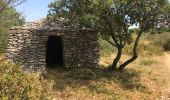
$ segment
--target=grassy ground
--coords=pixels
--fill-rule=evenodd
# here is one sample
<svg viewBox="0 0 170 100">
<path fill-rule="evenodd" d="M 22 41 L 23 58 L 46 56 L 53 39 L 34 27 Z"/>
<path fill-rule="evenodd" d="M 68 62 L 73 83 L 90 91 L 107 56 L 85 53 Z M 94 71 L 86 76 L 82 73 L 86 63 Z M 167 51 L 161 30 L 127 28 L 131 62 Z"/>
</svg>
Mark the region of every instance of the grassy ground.
<svg viewBox="0 0 170 100">
<path fill-rule="evenodd" d="M 77 69 L 61 69 L 61 68 L 54 70 L 49 70 L 49 73 L 53 73 L 48 76 L 54 80 L 55 80 L 56 85 L 55 83 L 54 93 L 56 100 L 60 98 L 63 100 L 117 100 L 154 100 L 159 98 L 164 95 L 166 95 L 165 92 L 170 82 L 169 80 L 170 78 L 170 71 L 168 71 L 168 67 L 164 62 L 167 58 L 163 55 L 161 56 L 153 56 L 149 58 L 143 58 L 145 57 L 140 58 L 134 63 L 129 66 L 123 73 L 117 73 L 109 72 L 105 70 L 101 69 L 97 69 L 93 70 L 85 68 Z M 106 66 L 112 61 L 109 56 L 106 58 L 102 58 L 100 63 L 104 65 L 102 66 Z"/>
<path fill-rule="evenodd" d="M 165 96 L 166 98 L 170 97 L 170 91 L 168 87 L 170 87 L 170 63 L 169 65 L 170 54 L 166 52 L 167 53 L 163 53 L 163 49 L 159 46 L 151 45 L 153 43 L 149 40 L 144 38 L 141 43 L 140 46 L 140 56 L 137 61 L 136 61 L 128 66 L 123 73 L 114 73 L 110 71 L 105 70 L 105 68 L 109 66 L 112 62 L 115 56 L 115 52 L 113 48 L 110 52 L 109 50 L 106 56 L 105 53 L 107 51 L 102 50 L 100 64 L 101 68 L 97 69 L 82 68 L 76 69 L 65 69 L 59 68 L 50 70 L 49 68 L 48 73 L 48 78 L 49 78 L 55 81 L 54 92 L 54 98 L 57 100 L 155 100 L 159 99 L 162 100 Z M 124 60 L 129 58 L 130 54 L 129 47 L 126 47 L 124 51 L 124 55 L 122 59 L 119 63 L 122 63 Z"/>
</svg>

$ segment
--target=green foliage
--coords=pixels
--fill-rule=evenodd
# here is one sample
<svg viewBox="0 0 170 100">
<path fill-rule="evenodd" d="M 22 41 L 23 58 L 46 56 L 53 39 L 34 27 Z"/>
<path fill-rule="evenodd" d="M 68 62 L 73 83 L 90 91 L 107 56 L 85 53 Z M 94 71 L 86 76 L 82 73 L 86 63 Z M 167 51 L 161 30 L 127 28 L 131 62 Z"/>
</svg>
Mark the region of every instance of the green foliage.
<svg viewBox="0 0 170 100">
<path fill-rule="evenodd" d="M 16 11 L 15 9 L 11 8 L 7 8 L 1 13 L 0 14 L 0 53 L 4 53 L 5 51 L 6 46 L 7 42 L 7 40 L 9 33 L 9 29 L 10 27 L 19 25 L 23 24 L 24 20 L 21 16 L 21 14 L 17 12 Z"/>
<path fill-rule="evenodd" d="M 97 30 L 105 35 L 112 36 L 116 39 L 112 42 L 118 42 L 120 45 L 120 42 L 127 42 L 131 39 L 128 38 L 131 38 L 131 34 L 128 30 L 130 25 L 138 24 L 138 22 L 140 26 L 143 25 L 144 29 L 148 29 L 151 27 L 157 22 L 161 12 L 162 12 L 163 7 L 161 7 L 165 4 L 166 0 L 149 0 L 151 1 L 145 0 L 137 0 L 139 1 L 133 0 L 125 0 L 121 1 L 113 0 L 89 0 L 91 1 L 84 0 L 78 1 L 80 0 L 73 1 L 75 0 L 56 0 L 50 4 L 49 7 L 50 8 L 48 16 L 49 20 L 54 22 L 60 18 L 68 19 L 69 20 L 73 23 L 79 24 L 77 25 L 81 27 L 92 28 L 97 29 Z"/>
<path fill-rule="evenodd" d="M 170 15 L 170 2 L 167 2 L 166 6 L 164 7 L 164 11 L 162 15 L 163 15 L 161 19 L 162 20 L 163 19 L 165 20 L 161 21 L 161 23 L 159 25 L 159 30 L 166 31 L 168 31 L 166 32 L 170 31 L 170 23 L 169 25 L 170 19 L 169 21 Z"/>
<path fill-rule="evenodd" d="M 60 18 L 64 18 L 65 20 L 69 20 L 71 22 L 76 24 L 80 27 L 82 28 L 83 27 L 89 28 L 93 27 L 93 28 L 97 27 L 96 21 L 97 23 L 98 19 L 98 18 L 92 14 L 94 11 L 92 3 L 94 1 L 80 0 L 56 0 L 50 4 L 49 5 L 50 10 L 49 11 L 48 17 L 49 21 L 55 22 L 56 21 Z M 90 12 L 91 12 L 90 14 L 89 12 Z"/>
<path fill-rule="evenodd" d="M 150 57 L 148 56 L 158 55 L 162 55 L 164 50 L 162 47 L 163 46 L 159 46 L 154 44 L 149 43 L 149 44 L 140 43 L 138 47 L 139 55 L 142 56 L 146 56 Z M 130 56 L 131 54 L 132 56 L 132 51 L 133 45 L 126 45 L 123 50 L 123 53 Z M 142 42 L 145 41 L 144 39 Z"/>
<path fill-rule="evenodd" d="M 153 38 L 149 39 L 152 40 L 152 44 L 158 46 L 162 47 L 164 50 L 169 51 L 170 49 L 170 33 L 168 32 L 164 32 L 166 33 L 156 34 Z"/>
<path fill-rule="evenodd" d="M 8 7 L 15 7 L 21 4 L 26 1 L 28 0 L 0 0 L 0 13 L 1 13 Z"/>
<path fill-rule="evenodd" d="M 100 48 L 101 56 L 111 56 L 109 55 L 116 51 L 114 47 L 113 49 L 113 46 L 106 41 L 101 38 L 99 38 L 99 42 Z"/>
<path fill-rule="evenodd" d="M 20 67 L 6 61 L 1 61 L 0 64 L 0 100 L 41 100 L 50 100 L 52 99 L 51 96 L 53 86 L 53 82 L 49 80 L 40 79 L 39 74 L 37 73 L 28 73 L 21 71 Z"/>
<path fill-rule="evenodd" d="M 163 46 L 166 51 L 170 51 L 170 39 L 169 39 L 165 42 L 164 46 Z"/>
<path fill-rule="evenodd" d="M 139 47 L 140 56 L 141 55 L 145 56 L 144 55 L 148 56 L 157 55 L 162 55 L 164 50 L 162 50 L 164 49 L 160 46 L 149 44 L 140 44 Z M 155 50 L 155 48 L 156 48 L 156 49 Z"/>
<path fill-rule="evenodd" d="M 166 39 L 164 41 L 164 38 L 161 39 L 161 35 L 162 35 L 164 34 L 158 35 L 160 34 L 155 34 L 153 35 L 147 35 L 147 38 L 143 38 L 141 41 L 141 43 L 139 43 L 138 49 L 140 57 L 141 56 L 147 56 L 149 57 L 154 55 L 158 55 L 158 56 L 163 54 L 164 50 L 165 41 Z M 110 44 L 106 41 L 101 38 L 99 38 L 100 49 L 101 55 L 102 56 L 111 56 L 109 55 L 116 52 L 116 48 L 115 48 Z M 123 49 L 123 54 L 130 56 L 132 55 L 132 52 L 133 44 L 128 44 L 130 45 L 126 45 Z M 163 35 L 167 38 L 170 38 L 168 37 L 169 35 L 167 34 L 165 35 Z M 170 42 L 167 42 L 167 46 L 168 44 L 169 46 Z M 159 41 L 157 40 L 160 39 Z M 135 37 L 134 35 L 133 37 Z"/>
</svg>

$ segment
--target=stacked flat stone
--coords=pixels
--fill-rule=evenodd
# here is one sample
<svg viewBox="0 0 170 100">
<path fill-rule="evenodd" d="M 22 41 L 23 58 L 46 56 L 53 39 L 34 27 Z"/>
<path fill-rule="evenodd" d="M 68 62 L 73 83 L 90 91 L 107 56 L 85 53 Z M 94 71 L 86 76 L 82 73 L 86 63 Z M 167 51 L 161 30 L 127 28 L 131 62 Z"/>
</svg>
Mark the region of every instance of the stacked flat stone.
<svg viewBox="0 0 170 100">
<path fill-rule="evenodd" d="M 17 27 L 14 27 L 10 29 L 10 34 L 7 47 L 7 52 L 6 54 L 7 58 L 16 63 L 22 64 L 23 68 L 23 69 L 30 70 L 42 70 L 45 68 L 46 64 L 46 48 L 49 36 L 59 36 L 62 38 L 63 48 L 63 56 L 64 66 L 67 67 L 97 67 L 100 55 L 99 54 L 99 50 L 98 35 L 93 30 L 89 29 L 79 29 L 74 25 L 68 24 L 68 22 L 64 21 L 61 19 L 57 22 L 53 23 L 49 23 L 46 19 L 42 19 L 35 22 L 27 23 L 25 25 Z"/>
</svg>

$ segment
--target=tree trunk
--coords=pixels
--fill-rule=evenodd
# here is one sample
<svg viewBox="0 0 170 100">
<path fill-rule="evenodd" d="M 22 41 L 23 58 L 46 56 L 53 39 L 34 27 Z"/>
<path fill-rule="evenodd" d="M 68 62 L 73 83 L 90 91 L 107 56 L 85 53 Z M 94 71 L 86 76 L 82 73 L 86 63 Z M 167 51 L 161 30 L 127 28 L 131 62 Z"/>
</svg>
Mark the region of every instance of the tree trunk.
<svg viewBox="0 0 170 100">
<path fill-rule="evenodd" d="M 122 53 L 122 47 L 118 47 L 117 50 L 117 55 L 112 64 L 111 69 L 115 71 L 117 70 L 117 65 L 121 57 Z"/>
<path fill-rule="evenodd" d="M 140 39 L 140 38 L 142 34 L 143 29 L 141 27 L 141 29 L 137 37 L 133 47 L 133 55 L 130 59 L 126 61 L 122 64 L 119 66 L 118 70 L 121 71 L 129 64 L 136 60 L 138 58 L 138 54 L 137 49 Z"/>
</svg>

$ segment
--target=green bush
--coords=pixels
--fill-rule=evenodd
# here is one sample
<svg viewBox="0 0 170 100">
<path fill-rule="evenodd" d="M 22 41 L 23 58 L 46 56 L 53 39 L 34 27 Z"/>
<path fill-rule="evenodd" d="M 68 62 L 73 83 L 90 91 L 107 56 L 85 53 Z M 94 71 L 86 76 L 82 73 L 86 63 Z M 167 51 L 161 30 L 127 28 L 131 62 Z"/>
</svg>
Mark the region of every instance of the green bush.
<svg viewBox="0 0 170 100">
<path fill-rule="evenodd" d="M 138 46 L 138 53 L 142 56 L 146 56 L 157 55 L 161 55 L 163 52 L 164 51 L 162 47 L 160 46 L 155 45 L 148 43 L 149 44 L 142 43 L 146 40 L 142 40 L 142 42 L 141 40 Z M 123 48 L 123 53 L 127 55 L 132 55 L 133 45 L 133 44 L 129 45 L 126 45 L 124 49 Z"/>
<path fill-rule="evenodd" d="M 114 47 L 106 41 L 101 38 L 99 38 L 100 50 L 102 56 L 108 56 L 114 52 L 116 51 Z"/>
<path fill-rule="evenodd" d="M 170 33 L 166 32 L 167 33 L 158 34 L 153 37 L 153 43 L 151 44 L 162 47 L 163 48 L 165 49 L 163 50 L 169 51 L 170 49 Z"/>
<path fill-rule="evenodd" d="M 4 53 L 6 49 L 6 47 L 8 35 L 9 34 L 7 29 L 3 27 L 0 26 L 0 53 Z"/>
<path fill-rule="evenodd" d="M 18 26 L 24 24 L 24 19 L 22 15 L 13 8 L 9 7 L 8 7 L 4 10 L 2 10 L 4 11 L 0 13 L 0 53 L 4 53 L 6 50 L 7 41 L 9 33 L 9 28 L 13 27 L 14 26 Z M 2 1 L 4 0 L 0 0 Z"/>
<path fill-rule="evenodd" d="M 51 96 L 53 84 L 53 82 L 49 80 L 44 79 L 40 79 L 39 74 L 37 73 L 27 73 L 20 70 L 20 67 L 6 61 L 0 61 L 0 100 L 46 100 L 51 99 L 52 96 Z"/>
<path fill-rule="evenodd" d="M 164 43 L 163 47 L 166 51 L 170 51 L 170 39 L 169 39 Z"/>
<path fill-rule="evenodd" d="M 166 33 L 162 34 L 157 34 L 154 36 L 152 36 L 154 37 L 150 39 L 154 42 L 151 42 L 154 44 L 152 45 L 162 46 L 163 46 L 163 45 L 167 39 L 168 37 L 169 39 L 168 34 L 164 34 Z"/>
</svg>

